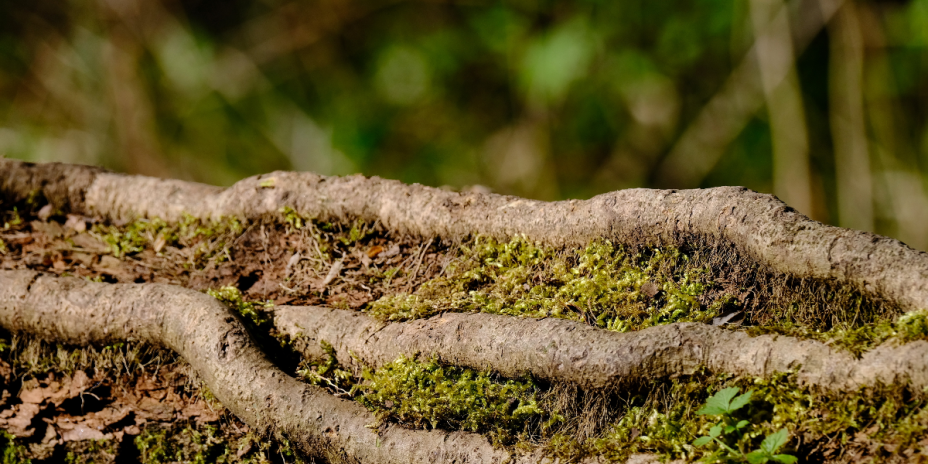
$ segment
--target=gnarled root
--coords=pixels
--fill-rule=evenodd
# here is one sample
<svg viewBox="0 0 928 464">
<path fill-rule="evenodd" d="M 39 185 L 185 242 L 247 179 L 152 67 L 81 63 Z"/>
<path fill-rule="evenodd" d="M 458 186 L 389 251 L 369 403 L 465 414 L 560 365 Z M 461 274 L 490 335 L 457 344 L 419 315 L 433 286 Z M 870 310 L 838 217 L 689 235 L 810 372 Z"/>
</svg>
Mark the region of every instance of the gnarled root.
<svg viewBox="0 0 928 464">
<path fill-rule="evenodd" d="M 213 393 L 230 411 L 259 432 L 283 434 L 308 454 L 327 458 L 330 462 L 427 464 L 450 463 L 532 463 L 545 461 L 536 455 L 515 456 L 503 449 L 496 449 L 482 436 L 465 432 L 419 431 L 388 425 L 378 431 L 367 427 L 376 422 L 374 416 L 356 402 L 336 398 L 321 388 L 299 382 L 274 366 L 254 343 L 243 325 L 229 309 L 212 297 L 195 291 L 162 284 L 111 284 L 88 282 L 78 278 L 50 276 L 31 271 L 0 271 L 0 324 L 7 330 L 27 333 L 69 344 L 104 344 L 122 341 L 139 341 L 173 349 L 186 359 Z"/>
<path fill-rule="evenodd" d="M 870 233 L 828 226 L 809 219 L 773 197 L 735 186 L 700 190 L 664 190 L 634 189 L 606 193 L 585 201 L 543 202 L 493 194 L 459 193 L 364 176 L 326 177 L 308 173 L 276 172 L 245 179 L 226 189 L 187 182 L 117 174 L 91 167 L 59 164 L 35 164 L 0 159 L 0 194 L 18 200 L 38 191 L 56 205 L 77 212 L 123 220 L 138 217 L 157 217 L 173 221 L 187 214 L 206 220 L 229 216 L 249 218 L 275 213 L 287 206 L 306 216 L 332 222 L 356 218 L 379 223 L 395 232 L 457 240 L 477 233 L 505 240 L 519 234 L 550 245 L 583 245 L 600 238 L 620 243 L 675 247 L 693 241 L 733 247 L 771 271 L 797 278 L 807 278 L 845 285 L 906 310 L 928 308 L 928 255 L 898 241 Z"/>
<path fill-rule="evenodd" d="M 352 365 L 351 352 L 368 365 L 379 367 L 403 355 L 415 353 L 424 358 L 436 358 L 445 363 L 480 369 L 489 368 L 506 376 L 515 377 L 529 373 L 539 378 L 572 383 L 588 389 L 614 388 L 640 381 L 691 374 L 703 365 L 713 372 L 759 377 L 766 377 L 796 369 L 797 382 L 816 386 L 826 391 L 843 392 L 881 385 L 909 385 L 914 391 L 928 387 L 928 342 L 917 341 L 901 345 L 885 344 L 856 359 L 849 353 L 836 350 L 820 342 L 775 335 L 750 336 L 744 333 L 696 323 L 680 323 L 653 327 L 631 333 L 616 333 L 561 319 L 533 319 L 478 313 L 446 313 L 432 318 L 400 323 L 383 324 L 359 312 L 315 307 L 282 306 L 273 308 L 275 326 L 296 340 L 296 348 L 312 358 L 322 358 L 321 340 L 333 344 L 340 364 Z"/>
</svg>

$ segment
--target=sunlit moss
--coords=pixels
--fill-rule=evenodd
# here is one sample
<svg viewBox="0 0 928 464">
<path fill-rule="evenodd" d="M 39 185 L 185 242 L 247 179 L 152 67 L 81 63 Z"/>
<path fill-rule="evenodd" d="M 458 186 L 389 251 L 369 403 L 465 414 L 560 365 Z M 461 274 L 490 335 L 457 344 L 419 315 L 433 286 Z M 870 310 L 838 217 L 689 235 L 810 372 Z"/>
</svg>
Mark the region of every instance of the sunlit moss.
<svg viewBox="0 0 928 464">
<path fill-rule="evenodd" d="M 539 389 L 531 380 L 509 380 L 497 379 L 488 372 L 478 372 L 464 368 L 444 366 L 433 360 L 424 362 L 405 357 L 400 358 L 372 372 L 365 372 L 358 400 L 383 419 L 390 418 L 417 428 L 439 428 L 486 433 L 499 443 L 510 443 L 533 422 L 546 429 L 562 419 L 557 413 L 546 411 L 540 407 L 536 396 Z"/>
<path fill-rule="evenodd" d="M 693 442 L 698 436 L 706 435 L 717 420 L 697 413 L 708 397 L 726 387 L 738 387 L 741 391 L 753 390 L 752 400 L 746 407 L 736 412 L 736 420 L 745 420 L 751 427 L 741 438 L 740 448 L 756 449 L 764 437 L 786 428 L 792 438 L 782 451 L 806 457 L 811 461 L 842 457 L 836 453 L 846 452 L 852 448 L 865 449 L 876 459 L 892 456 L 914 456 L 920 452 L 921 442 L 928 431 L 928 403 L 924 394 L 914 394 L 897 387 L 884 387 L 845 394 L 823 393 L 812 387 L 797 384 L 791 374 L 782 374 L 769 379 L 736 378 L 729 376 L 699 376 L 662 382 L 656 381 L 642 392 L 627 399 L 627 407 L 622 416 L 600 436 L 580 442 L 564 432 L 554 436 L 544 445 L 548 454 L 565 459 L 575 459 L 590 455 L 598 455 L 612 461 L 623 461 L 635 453 L 655 453 L 668 458 L 700 459 L 707 456 L 707 450 L 693 446 Z M 841 444 L 829 448 L 828 443 Z"/>
<path fill-rule="evenodd" d="M 135 254 L 149 248 L 158 253 L 167 246 L 182 246 L 194 249 L 191 255 L 192 260 L 211 257 L 222 250 L 226 243 L 225 237 L 238 235 L 243 229 L 240 221 L 235 218 L 225 218 L 214 222 L 202 221 L 186 214 L 180 221 L 171 223 L 158 218 L 152 219 L 138 219 L 122 226 L 99 224 L 93 226 L 91 233 L 108 246 L 112 254 L 117 257 Z"/>
<path fill-rule="evenodd" d="M 264 310 L 265 307 L 274 305 L 270 302 L 244 301 L 241 291 L 237 288 L 233 286 L 226 286 L 219 289 L 213 289 L 207 290 L 207 294 L 221 301 L 257 327 L 270 328 L 270 321 Z"/>
<path fill-rule="evenodd" d="M 32 461 L 27 457 L 27 450 L 25 446 L 19 443 L 15 437 L 5 431 L 0 431 L 0 458 L 2 458 L 2 464 L 28 464 Z"/>
<path fill-rule="evenodd" d="M 470 247 L 462 246 L 462 254 L 443 275 L 424 284 L 413 294 L 390 295 L 370 305 L 368 312 L 378 318 L 393 321 L 427 317 L 442 311 L 473 311 L 531 317 L 554 317 L 577 320 L 610 330 L 625 331 L 674 322 L 694 321 L 705 322 L 718 315 L 723 306 L 737 303 L 730 295 L 720 295 L 709 301 L 705 295 L 714 286 L 709 270 L 691 265 L 686 255 L 673 248 L 657 248 L 635 253 L 606 241 L 598 241 L 582 250 L 558 252 L 535 245 L 520 236 L 504 244 L 481 236 Z"/>
<path fill-rule="evenodd" d="M 375 413 L 380 421 L 395 421 L 414 428 L 438 428 L 486 433 L 497 444 L 511 444 L 530 430 L 546 431 L 564 419 L 561 415 L 539 404 L 538 393 L 542 390 L 530 379 L 502 379 L 488 371 L 480 372 L 461 367 L 445 366 L 435 360 L 421 361 L 404 356 L 377 369 L 365 369 L 359 378 L 338 365 L 333 347 L 326 342 L 321 342 L 327 358 L 318 362 L 305 362 L 297 373 L 309 382 L 326 388 L 338 396 L 353 398 Z"/>
<path fill-rule="evenodd" d="M 111 462 L 117 454 L 118 442 L 111 440 L 87 440 L 79 441 L 67 442 L 65 446 L 68 450 L 65 456 L 65 464 L 94 464 L 100 462 Z"/>
<path fill-rule="evenodd" d="M 291 448 L 289 442 L 281 439 L 275 444 L 250 434 L 237 438 L 226 437 L 216 426 L 204 424 L 166 429 L 155 427 L 146 428 L 140 435 L 135 438 L 134 443 L 139 452 L 139 460 L 144 464 L 163 464 L 177 462 L 196 464 L 225 463 L 269 463 L 272 452 L 285 458 L 286 462 L 305 463 Z"/>
</svg>

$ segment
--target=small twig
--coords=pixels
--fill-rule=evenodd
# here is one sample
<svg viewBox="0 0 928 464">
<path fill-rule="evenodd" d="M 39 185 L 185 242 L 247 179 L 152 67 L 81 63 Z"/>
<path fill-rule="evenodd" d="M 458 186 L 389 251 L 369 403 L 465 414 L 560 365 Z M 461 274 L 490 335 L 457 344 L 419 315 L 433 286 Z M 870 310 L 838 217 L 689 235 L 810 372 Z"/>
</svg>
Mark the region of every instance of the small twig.
<svg viewBox="0 0 928 464">
<path fill-rule="evenodd" d="M 421 249 L 418 255 L 417 262 L 413 274 L 408 278 L 406 287 L 404 291 L 408 292 L 412 287 L 414 285 L 414 281 L 418 274 L 419 269 L 421 265 L 422 260 L 432 243 L 434 238 L 428 241 Z"/>
</svg>

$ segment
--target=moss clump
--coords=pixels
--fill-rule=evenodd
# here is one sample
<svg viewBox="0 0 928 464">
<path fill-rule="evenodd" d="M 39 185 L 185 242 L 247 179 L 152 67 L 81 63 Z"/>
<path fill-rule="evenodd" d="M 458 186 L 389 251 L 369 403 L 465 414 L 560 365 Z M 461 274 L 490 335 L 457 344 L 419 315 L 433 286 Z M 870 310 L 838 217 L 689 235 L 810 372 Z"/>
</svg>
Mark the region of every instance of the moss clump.
<svg viewBox="0 0 928 464">
<path fill-rule="evenodd" d="M 699 413 L 708 398 L 718 391 L 732 387 L 741 391 L 754 390 L 746 406 L 732 413 L 731 422 L 745 421 L 746 431 L 733 446 L 743 450 L 758 449 L 765 438 L 786 429 L 790 439 L 779 452 L 801 456 L 810 462 L 830 461 L 841 462 L 853 456 L 864 456 L 877 462 L 891 458 L 910 460 L 927 457 L 921 454 L 928 434 L 928 398 L 925 393 L 913 393 L 897 387 L 886 387 L 847 394 L 823 393 L 811 387 L 798 385 L 791 374 L 782 374 L 770 379 L 737 378 L 725 375 L 713 377 L 702 374 L 693 377 L 643 385 L 637 394 L 623 400 L 627 405 L 622 417 L 598 436 L 581 442 L 574 438 L 569 430 L 562 430 L 545 445 L 549 454 L 567 460 L 598 455 L 612 461 L 625 461 L 631 454 L 648 452 L 660 454 L 667 458 L 693 460 L 717 455 L 708 462 L 733 462 L 718 457 L 717 450 L 694 446 L 697 437 L 709 435 L 718 418 Z"/>
<path fill-rule="evenodd" d="M 882 320 L 849 328 L 835 327 L 826 331 L 817 331 L 808 327 L 787 322 L 774 325 L 749 327 L 746 331 L 752 335 L 758 335 L 772 333 L 806 339 L 818 340 L 836 348 L 844 349 L 858 356 L 887 341 L 895 339 L 902 343 L 918 340 L 928 339 L 928 310 L 915 310 L 898 316 L 895 321 L 887 320 Z"/>
<path fill-rule="evenodd" d="M 67 442 L 65 446 L 68 450 L 65 456 L 65 464 L 93 464 L 99 462 L 113 462 L 118 453 L 118 442 L 111 440 L 86 440 L 82 441 Z"/>
<path fill-rule="evenodd" d="M 270 330 L 271 323 L 264 309 L 274 304 L 270 302 L 265 302 L 245 301 L 241 292 L 238 288 L 231 286 L 226 286 L 219 289 L 213 289 L 207 290 L 207 294 L 224 303 L 245 319 L 256 327 Z"/>
<path fill-rule="evenodd" d="M 335 351 L 331 344 L 323 339 L 320 343 L 326 356 L 324 360 L 318 362 L 314 361 L 302 360 L 298 369 L 297 374 L 309 383 L 325 387 L 331 390 L 338 396 L 353 396 L 356 390 L 357 380 L 351 372 L 340 367 L 335 354 Z"/>
<path fill-rule="evenodd" d="M 464 368 L 443 366 L 434 360 L 422 362 L 406 357 L 401 358 L 373 372 L 367 371 L 363 376 L 364 382 L 358 388 L 362 393 L 357 399 L 383 419 L 390 418 L 417 428 L 441 428 L 486 433 L 498 443 L 509 444 L 532 424 L 546 429 L 558 422 L 561 417 L 540 407 L 536 396 L 539 389 L 531 380 L 501 380 L 486 372 L 477 372 Z"/>
<path fill-rule="evenodd" d="M 15 437 L 5 431 L 0 431 L 0 458 L 2 458 L 2 464 L 27 464 L 31 463 L 31 460 L 27 458 L 27 450 L 25 446 L 18 443 Z"/>
<path fill-rule="evenodd" d="M 213 425 L 187 425 L 168 428 L 152 427 L 147 428 L 135 438 L 134 443 L 139 452 L 139 460 L 144 464 L 163 464 L 179 462 L 195 464 L 227 463 L 262 464 L 273 462 L 272 457 L 279 456 L 284 462 L 300 464 L 307 462 L 294 451 L 288 440 L 278 437 L 272 441 L 250 433 L 242 436 L 229 436 Z"/>
<path fill-rule="evenodd" d="M 328 356 L 322 362 L 304 362 L 298 371 L 299 375 L 310 383 L 323 386 L 338 396 L 353 398 L 375 413 L 380 421 L 393 420 L 414 428 L 438 428 L 469 431 L 487 434 L 498 444 L 510 444 L 531 431 L 546 431 L 563 419 L 558 413 L 539 404 L 538 394 L 541 389 L 530 379 L 501 379 L 489 372 L 478 372 L 467 368 L 444 366 L 435 360 L 421 361 L 404 356 L 377 369 L 365 368 L 359 377 L 340 367 L 331 344 L 323 341 L 322 346 Z"/>
<path fill-rule="evenodd" d="M 596 242 L 582 250 L 559 252 L 532 244 L 524 238 L 516 238 L 506 243 L 479 236 L 470 247 L 462 246 L 462 253 L 442 276 L 425 283 L 413 294 L 391 295 L 371 304 L 367 312 L 378 318 L 393 321 L 427 317 L 442 311 L 474 311 L 530 317 L 556 317 L 581 321 L 606 329 L 620 331 L 635 330 L 660 324 L 689 321 L 706 322 L 717 316 L 725 305 L 735 304 L 735 299 L 728 295 L 707 296 L 714 287 L 708 269 L 692 265 L 686 255 L 673 248 L 656 248 L 633 253 L 608 241 Z"/>
<path fill-rule="evenodd" d="M 160 219 L 138 219 L 122 226 L 99 224 L 93 226 L 91 233 L 108 246 L 112 254 L 117 257 L 135 254 L 150 248 L 158 254 L 168 246 L 180 246 L 193 249 L 188 255 L 192 263 L 200 259 L 207 259 L 220 253 L 224 248 L 230 237 L 239 235 L 243 229 L 241 222 L 235 218 L 227 218 L 214 222 L 207 222 L 186 215 L 182 220 L 176 223 L 169 223 Z"/>
</svg>

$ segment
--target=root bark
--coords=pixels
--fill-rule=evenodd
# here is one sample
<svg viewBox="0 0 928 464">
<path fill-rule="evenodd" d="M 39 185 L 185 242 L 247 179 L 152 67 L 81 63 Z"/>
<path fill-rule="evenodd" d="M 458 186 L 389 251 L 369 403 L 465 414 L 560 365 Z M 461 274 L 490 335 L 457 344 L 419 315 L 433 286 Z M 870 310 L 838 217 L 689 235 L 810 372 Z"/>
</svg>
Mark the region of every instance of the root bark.
<svg viewBox="0 0 928 464">
<path fill-rule="evenodd" d="M 538 378 L 572 383 L 587 389 L 619 388 L 636 382 L 691 374 L 704 366 L 712 372 L 761 377 L 795 370 L 798 382 L 834 392 L 850 392 L 880 385 L 907 385 L 917 392 L 928 386 L 928 342 L 917 341 L 901 345 L 886 343 L 856 359 L 851 354 L 833 349 L 821 342 L 774 335 L 750 336 L 744 333 L 696 323 L 680 323 L 648 328 L 637 332 L 617 333 L 562 319 L 531 319 L 480 313 L 446 313 L 432 318 L 400 323 L 383 324 L 358 312 L 316 307 L 281 306 L 274 308 L 275 327 L 295 340 L 295 347 L 311 358 L 320 359 L 325 355 L 320 346 L 321 340 L 331 343 L 341 364 L 349 366 L 355 363 L 350 354 L 356 355 L 367 364 L 378 368 L 402 355 L 417 354 L 422 358 L 438 358 L 444 363 L 480 369 L 488 368 L 511 378 L 529 373 Z"/>
<path fill-rule="evenodd" d="M 111 284 L 88 282 L 78 278 L 50 276 L 31 271 L 0 271 L 0 325 L 7 330 L 28 333 L 67 344 L 107 344 L 124 341 L 144 342 L 173 349 L 186 359 L 217 398 L 233 413 L 260 433 L 282 433 L 309 455 L 324 457 L 331 462 L 428 464 L 447 463 L 533 463 L 546 461 L 537 455 L 516 456 L 503 449 L 495 449 L 484 437 L 471 433 L 409 430 L 391 424 L 376 430 L 367 427 L 376 422 L 374 417 L 358 403 L 336 398 L 320 388 L 299 382 L 278 369 L 257 347 L 243 325 L 229 309 L 210 296 L 191 290 L 160 284 Z"/>
<path fill-rule="evenodd" d="M 608 193 L 583 201 L 542 202 L 495 194 L 459 193 L 364 176 L 326 177 L 308 173 L 276 172 L 245 179 L 226 189 L 187 182 L 117 174 L 91 167 L 59 164 L 34 164 L 11 160 L 0 160 L 0 194 L 18 200 L 38 190 L 57 206 L 77 212 L 122 220 L 148 216 L 174 220 L 185 214 L 210 220 L 226 216 L 249 218 L 278 213 L 286 205 L 304 215 L 329 222 L 356 218 L 379 223 L 394 232 L 459 240 L 477 233 L 504 239 L 520 234 L 550 245 L 584 245 L 595 239 L 607 239 L 622 243 L 661 246 L 679 246 L 693 240 L 731 246 L 775 272 L 794 277 L 821 280 L 846 285 L 906 310 L 928 308 L 928 255 L 898 241 L 870 233 L 827 226 L 803 216 L 774 197 L 734 186 L 700 190 L 663 190 L 633 189 Z"/>
</svg>

